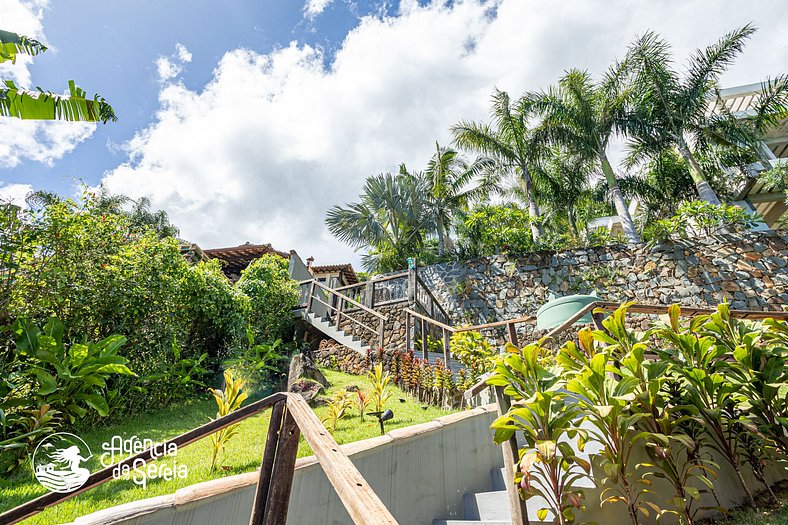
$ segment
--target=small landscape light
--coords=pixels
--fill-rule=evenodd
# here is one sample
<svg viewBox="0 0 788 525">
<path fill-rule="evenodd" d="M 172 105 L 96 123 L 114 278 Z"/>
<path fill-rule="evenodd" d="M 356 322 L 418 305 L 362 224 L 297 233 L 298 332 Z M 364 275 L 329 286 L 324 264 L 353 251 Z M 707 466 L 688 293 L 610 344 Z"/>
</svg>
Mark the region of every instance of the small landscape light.
<svg viewBox="0 0 788 525">
<path fill-rule="evenodd" d="M 390 420 L 394 419 L 394 414 L 392 410 L 388 409 L 382 412 L 370 412 L 369 414 L 376 417 L 378 419 L 380 426 L 381 435 L 385 434 L 384 426 L 384 422 Z"/>
</svg>

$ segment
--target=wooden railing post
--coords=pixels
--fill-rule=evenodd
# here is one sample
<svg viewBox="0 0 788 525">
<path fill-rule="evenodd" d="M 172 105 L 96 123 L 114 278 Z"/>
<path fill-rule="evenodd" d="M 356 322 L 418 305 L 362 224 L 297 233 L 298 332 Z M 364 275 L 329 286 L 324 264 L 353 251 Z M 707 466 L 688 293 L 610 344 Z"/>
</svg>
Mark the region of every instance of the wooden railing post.
<svg viewBox="0 0 788 525">
<path fill-rule="evenodd" d="M 413 308 L 415 306 L 416 300 L 417 273 L 416 268 L 409 268 L 408 272 L 407 287 L 407 295 L 409 307 Z"/>
<path fill-rule="evenodd" d="M 340 323 L 344 302 L 343 298 L 342 300 L 342 296 L 341 294 L 337 296 L 338 304 L 336 311 L 337 314 L 336 325 L 337 330 L 341 329 L 340 328 Z"/>
<path fill-rule="evenodd" d="M 411 316 L 409 312 L 405 312 L 405 336 L 406 340 L 405 351 L 407 352 L 412 349 Z"/>
<path fill-rule="evenodd" d="M 375 304 L 374 295 L 374 290 L 375 284 L 374 280 L 368 280 L 365 290 L 365 295 L 364 302 L 365 306 L 370 308 L 374 308 Z"/>
<path fill-rule="evenodd" d="M 273 406 L 267 434 L 259 478 L 250 521 L 250 525 L 257 525 L 261 524 L 264 516 L 266 504 L 269 499 L 270 486 L 272 478 L 277 445 L 281 428 L 282 418 L 285 409 L 286 401 L 284 400 L 277 403 Z"/>
<path fill-rule="evenodd" d="M 285 525 L 287 516 L 300 435 L 299 427 L 287 408 L 287 401 L 275 404 L 269 428 L 252 515 L 250 521 L 250 525 Z"/>
<path fill-rule="evenodd" d="M 384 319 L 380 319 L 379 322 L 379 348 L 383 349 L 384 347 L 384 335 L 385 323 Z"/>
<path fill-rule="evenodd" d="M 420 328 L 421 326 L 421 342 L 423 358 L 428 360 L 428 342 L 427 325 L 426 321 L 422 318 Z"/>
<path fill-rule="evenodd" d="M 450 348 L 448 332 L 445 328 L 442 328 L 442 333 L 443 353 L 444 357 L 445 365 L 447 369 L 451 370 L 451 366 L 449 361 L 450 359 Z"/>
<path fill-rule="evenodd" d="M 316 281 L 314 280 L 313 279 L 310 285 L 309 294 L 307 302 L 307 306 L 306 313 L 311 313 L 312 309 L 313 301 L 316 285 Z"/>
<path fill-rule="evenodd" d="M 514 323 L 510 323 L 507 325 L 508 333 L 508 338 L 510 343 L 516 347 L 519 347 L 517 334 L 516 331 L 516 327 Z"/>
<path fill-rule="evenodd" d="M 507 496 L 509 503 L 512 525 L 529 525 L 528 515 L 526 502 L 519 497 L 519 494 L 514 484 L 514 475 L 515 469 L 519 467 L 519 448 L 517 444 L 516 437 L 512 436 L 509 440 L 501 444 L 504 462 L 504 479 L 507 491 Z M 504 387 L 496 386 L 494 390 L 498 415 L 500 416 L 508 412 L 510 405 L 509 399 L 504 393 Z"/>
</svg>

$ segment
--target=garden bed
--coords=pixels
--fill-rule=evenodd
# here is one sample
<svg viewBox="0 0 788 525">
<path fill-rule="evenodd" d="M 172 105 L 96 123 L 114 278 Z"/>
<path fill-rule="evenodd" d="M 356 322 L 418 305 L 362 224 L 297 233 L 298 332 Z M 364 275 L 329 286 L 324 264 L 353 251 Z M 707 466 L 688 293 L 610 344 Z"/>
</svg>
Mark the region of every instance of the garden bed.
<svg viewBox="0 0 788 525">
<path fill-rule="evenodd" d="M 264 440 L 270 415 L 268 411 L 260 415 L 246 419 L 240 425 L 238 433 L 228 444 L 222 470 L 209 472 L 211 449 L 209 439 L 203 439 L 178 451 L 175 461 L 188 467 L 188 478 L 168 481 L 150 479 L 145 490 L 129 479 L 112 481 L 54 507 L 22 523 L 31 524 L 43 524 L 69 522 L 79 516 L 132 501 L 171 493 L 180 488 L 208 480 L 251 471 L 258 468 L 262 457 Z M 216 408 L 214 401 L 206 397 L 152 411 L 131 421 L 79 433 L 91 449 L 93 456 L 86 466 L 92 471 L 98 470 L 101 445 L 117 435 L 125 439 L 135 436 L 159 441 L 175 436 L 204 423 L 215 416 Z M 432 420 L 448 412 L 418 402 L 393 385 L 390 389 L 392 396 L 387 405 L 394 413 L 394 419 L 386 423 L 387 430 L 400 428 Z M 26 467 L 19 472 L 1 490 L 0 513 L 46 492 L 33 477 L 30 469 Z M 346 443 L 380 435 L 377 421 L 368 416 L 362 423 L 353 411 L 349 416 L 339 421 L 334 436 L 338 443 Z M 366 388 L 369 381 L 364 377 L 324 369 L 325 375 L 332 384 L 326 395 L 330 396 L 341 389 L 354 385 Z M 302 438 L 298 453 L 299 457 L 311 455 L 311 450 Z M 326 417 L 327 406 L 318 406 L 315 411 L 319 418 Z"/>
</svg>

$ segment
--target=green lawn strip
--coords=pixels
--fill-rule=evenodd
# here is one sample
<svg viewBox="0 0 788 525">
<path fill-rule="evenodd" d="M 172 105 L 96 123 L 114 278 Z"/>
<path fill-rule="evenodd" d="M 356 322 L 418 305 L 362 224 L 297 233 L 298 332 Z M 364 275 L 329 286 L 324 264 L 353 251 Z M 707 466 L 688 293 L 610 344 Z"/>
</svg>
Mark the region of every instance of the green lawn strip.
<svg viewBox="0 0 788 525">
<path fill-rule="evenodd" d="M 270 411 L 241 421 L 238 434 L 228 443 L 222 465 L 226 468 L 210 473 L 210 439 L 205 438 L 179 450 L 175 460 L 177 464 L 188 466 L 187 479 L 149 480 L 145 489 L 128 479 L 111 481 L 47 510 L 23 523 L 28 524 L 46 524 L 68 522 L 95 511 L 129 502 L 173 493 L 178 489 L 200 482 L 251 471 L 258 468 L 261 460 Z M 84 430 L 79 433 L 91 449 L 93 456 L 87 466 L 92 471 L 98 470 L 102 444 L 117 435 L 125 439 L 135 436 L 160 441 L 180 434 L 206 422 L 215 415 L 216 407 L 214 401 L 206 397 L 153 411 L 132 419 L 88 432 Z M 432 420 L 449 412 L 430 406 L 426 408 L 397 387 L 391 387 L 392 396 L 387 405 L 395 414 L 394 419 L 386 423 L 387 431 Z M 30 469 L 26 468 L 16 475 L 9 484 L 0 488 L 0 511 L 7 510 L 46 492 L 34 478 Z M 368 415 L 362 423 L 354 410 L 339 423 L 333 437 L 341 444 L 378 436 L 379 426 L 376 420 Z M 327 396 L 352 384 L 366 390 L 370 384 L 365 377 L 323 370 L 332 385 Z M 311 450 L 302 437 L 298 452 L 299 457 L 311 455 Z M 325 417 L 327 409 L 322 406 L 314 409 L 319 418 Z M 165 458 L 156 463 L 172 464 L 173 458 Z"/>
</svg>

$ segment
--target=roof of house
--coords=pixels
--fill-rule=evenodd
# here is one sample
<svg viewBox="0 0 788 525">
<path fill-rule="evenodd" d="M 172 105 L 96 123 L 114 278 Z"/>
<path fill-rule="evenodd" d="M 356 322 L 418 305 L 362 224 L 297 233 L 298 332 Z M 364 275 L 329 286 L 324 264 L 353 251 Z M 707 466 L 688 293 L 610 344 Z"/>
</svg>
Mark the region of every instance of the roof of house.
<svg viewBox="0 0 788 525">
<path fill-rule="evenodd" d="M 344 274 L 347 284 L 355 284 L 360 281 L 351 264 L 347 263 L 348 264 L 320 265 L 313 265 L 309 268 L 313 274 L 322 274 L 340 272 L 338 273 Z"/>
<path fill-rule="evenodd" d="M 240 275 L 240 272 L 244 269 L 254 260 L 259 258 L 263 255 L 271 253 L 278 255 L 286 259 L 290 257 L 289 253 L 274 249 L 271 244 L 259 245 L 255 245 L 248 242 L 241 245 L 232 247 L 208 249 L 202 251 L 209 259 L 218 259 L 224 261 L 223 270 L 226 275 Z"/>
</svg>

